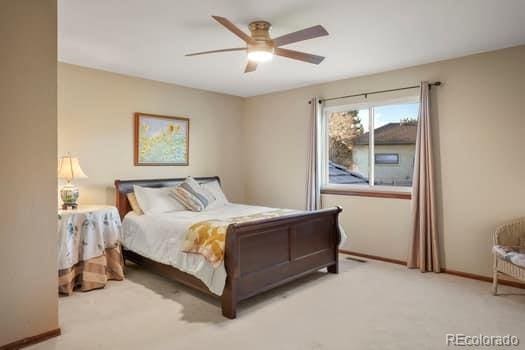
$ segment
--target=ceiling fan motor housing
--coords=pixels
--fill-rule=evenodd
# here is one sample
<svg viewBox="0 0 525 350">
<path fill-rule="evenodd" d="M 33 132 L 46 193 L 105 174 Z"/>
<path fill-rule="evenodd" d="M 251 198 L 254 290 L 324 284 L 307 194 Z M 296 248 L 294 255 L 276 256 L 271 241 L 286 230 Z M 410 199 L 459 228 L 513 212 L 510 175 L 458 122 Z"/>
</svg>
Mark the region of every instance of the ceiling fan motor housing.
<svg viewBox="0 0 525 350">
<path fill-rule="evenodd" d="M 249 24 L 249 29 L 251 33 L 251 37 L 255 40 L 255 44 L 248 44 L 248 52 L 253 51 L 260 51 L 273 52 L 273 43 L 270 37 L 269 33 L 271 28 L 271 24 L 266 21 L 254 21 Z"/>
<path fill-rule="evenodd" d="M 271 30 L 271 25 L 269 22 L 265 21 L 254 21 L 249 24 L 249 29 L 251 33 L 252 38 L 256 40 L 257 41 L 264 41 L 271 40 L 269 34 L 270 28 Z"/>
</svg>

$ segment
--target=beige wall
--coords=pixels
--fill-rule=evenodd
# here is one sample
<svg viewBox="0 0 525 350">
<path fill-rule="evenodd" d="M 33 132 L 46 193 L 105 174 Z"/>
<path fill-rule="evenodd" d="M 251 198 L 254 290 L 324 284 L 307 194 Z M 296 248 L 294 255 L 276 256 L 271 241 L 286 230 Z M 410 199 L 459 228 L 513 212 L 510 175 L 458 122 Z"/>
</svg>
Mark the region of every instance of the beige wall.
<svg viewBox="0 0 525 350">
<path fill-rule="evenodd" d="M 522 85 L 525 78 L 525 46 L 508 49 L 373 75 L 339 81 L 250 98 L 246 100 L 243 124 L 243 149 L 245 161 L 245 176 L 246 198 L 248 202 L 283 207 L 303 208 L 305 201 L 305 187 L 307 130 L 310 107 L 307 101 L 313 96 L 329 97 L 412 85 L 421 80 L 442 81 L 444 86 L 432 89 L 433 108 L 433 135 L 435 147 L 439 221 L 444 265 L 450 269 L 486 275 L 491 274 L 491 234 L 496 226 L 510 219 L 525 214 L 525 163 L 523 155 L 525 148 L 525 90 Z M 343 205 L 342 221 L 350 237 L 344 248 L 365 253 L 399 259 L 406 259 L 408 243 L 409 201 L 404 200 L 333 196 L 323 196 L 324 205 Z M 391 94 L 380 97 L 388 99 L 402 96 Z"/>
<path fill-rule="evenodd" d="M 241 149 L 240 145 L 241 133 L 240 127 L 243 103 L 241 98 L 121 75 L 82 67 L 59 63 L 58 72 L 58 156 L 69 152 L 78 157 L 88 179 L 76 181 L 81 190 L 79 202 L 85 204 L 105 203 L 114 204 L 113 183 L 115 179 L 160 178 L 220 175 L 227 196 L 232 200 L 241 202 L 244 198 L 244 189 L 242 183 Z M 141 112 L 173 116 L 186 116 L 190 118 L 190 129 L 189 166 L 149 166 L 137 167 L 133 165 L 133 116 L 134 112 Z"/>
<path fill-rule="evenodd" d="M 405 219 L 410 210 L 410 201 L 406 200 L 350 196 L 323 195 L 323 204 L 325 207 L 342 206 L 344 211 L 339 220 L 349 235 L 348 244 L 344 245 L 348 249 L 379 256 L 388 257 L 395 259 L 402 260 L 406 259 L 406 251 L 408 247 L 409 231 L 409 221 Z"/>
<path fill-rule="evenodd" d="M 2 0 L 0 10 L 0 158 L 2 163 L 0 167 L 0 192 L 2 196 L 0 209 L 0 346 L 24 338 L 58 328 L 56 257 L 56 88 L 57 61 L 56 0 Z"/>
</svg>

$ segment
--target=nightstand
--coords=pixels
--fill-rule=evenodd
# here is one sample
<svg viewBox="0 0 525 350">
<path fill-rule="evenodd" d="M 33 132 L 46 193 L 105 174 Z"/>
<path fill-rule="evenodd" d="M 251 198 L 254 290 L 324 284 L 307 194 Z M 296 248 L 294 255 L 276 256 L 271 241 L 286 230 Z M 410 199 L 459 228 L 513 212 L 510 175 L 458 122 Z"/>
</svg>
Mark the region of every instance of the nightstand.
<svg viewBox="0 0 525 350">
<path fill-rule="evenodd" d="M 58 257 L 59 293 L 69 295 L 78 287 L 81 291 L 86 291 L 104 287 L 108 280 L 124 280 L 123 261 L 120 244 L 121 224 L 119 213 L 114 206 L 101 205 L 91 206 L 80 206 L 76 209 L 70 210 L 58 210 Z"/>
</svg>

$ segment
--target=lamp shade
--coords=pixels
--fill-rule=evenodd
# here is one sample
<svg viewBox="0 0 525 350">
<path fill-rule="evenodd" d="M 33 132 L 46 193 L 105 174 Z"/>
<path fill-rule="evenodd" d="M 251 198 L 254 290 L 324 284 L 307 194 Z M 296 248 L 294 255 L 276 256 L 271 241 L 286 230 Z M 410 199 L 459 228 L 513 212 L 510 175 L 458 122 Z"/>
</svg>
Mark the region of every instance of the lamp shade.
<svg viewBox="0 0 525 350">
<path fill-rule="evenodd" d="M 78 158 L 72 157 L 68 155 L 63 157 L 59 159 L 58 168 L 58 178 L 63 179 L 70 181 L 74 179 L 83 178 L 87 178 L 87 175 L 84 173 L 79 164 Z"/>
</svg>

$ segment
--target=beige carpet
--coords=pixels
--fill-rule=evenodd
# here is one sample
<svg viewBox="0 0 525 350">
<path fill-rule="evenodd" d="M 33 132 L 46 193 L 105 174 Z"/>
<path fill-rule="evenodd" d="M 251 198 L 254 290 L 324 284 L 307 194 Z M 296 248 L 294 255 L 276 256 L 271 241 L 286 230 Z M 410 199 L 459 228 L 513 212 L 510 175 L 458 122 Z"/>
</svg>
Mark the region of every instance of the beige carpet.
<svg viewBox="0 0 525 350">
<path fill-rule="evenodd" d="M 60 299 L 60 323 L 63 332 L 62 336 L 34 346 L 29 349 L 91 349 L 180 349 L 185 350 L 198 349 L 297 350 L 316 349 L 419 349 L 446 349 L 445 333 L 500 335 L 510 334 L 519 336 L 525 349 L 525 291 L 501 286 L 502 296 L 494 297 L 490 294 L 490 284 L 442 274 L 424 274 L 395 265 L 371 261 L 364 263 L 348 260 L 341 256 L 341 273 L 337 275 L 319 273 L 242 303 L 236 320 L 226 320 L 221 315 L 218 302 L 136 267 L 128 268 L 128 279 L 122 282 L 112 281 L 105 289 L 78 294 Z"/>
</svg>

